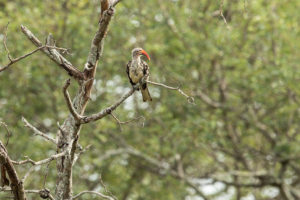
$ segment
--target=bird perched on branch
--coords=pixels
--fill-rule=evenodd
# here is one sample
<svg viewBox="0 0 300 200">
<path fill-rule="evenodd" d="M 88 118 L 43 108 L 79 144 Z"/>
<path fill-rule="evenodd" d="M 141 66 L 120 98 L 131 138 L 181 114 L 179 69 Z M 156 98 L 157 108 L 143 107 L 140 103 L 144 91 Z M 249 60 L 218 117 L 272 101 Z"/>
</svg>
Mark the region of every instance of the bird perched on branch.
<svg viewBox="0 0 300 200">
<path fill-rule="evenodd" d="M 147 87 L 147 81 L 149 77 L 149 68 L 147 63 L 141 59 L 141 56 L 145 55 L 150 62 L 150 58 L 146 51 L 141 48 L 134 48 L 132 51 L 132 60 L 128 62 L 126 69 L 127 74 L 129 78 L 131 84 L 134 86 L 138 83 L 140 84 L 140 87 L 143 99 L 144 102 L 148 101 L 152 101 L 149 91 Z"/>
</svg>

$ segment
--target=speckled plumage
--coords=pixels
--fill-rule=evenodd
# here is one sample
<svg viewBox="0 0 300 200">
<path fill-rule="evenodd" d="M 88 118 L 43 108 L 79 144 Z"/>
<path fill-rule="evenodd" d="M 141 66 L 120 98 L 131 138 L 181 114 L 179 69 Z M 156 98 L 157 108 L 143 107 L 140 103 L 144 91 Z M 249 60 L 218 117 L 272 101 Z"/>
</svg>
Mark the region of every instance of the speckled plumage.
<svg viewBox="0 0 300 200">
<path fill-rule="evenodd" d="M 143 101 L 152 101 L 152 99 L 148 90 L 146 80 L 148 80 L 149 76 L 149 67 L 147 63 L 141 59 L 141 55 L 137 53 L 143 49 L 140 48 L 135 48 L 132 52 L 132 60 L 128 62 L 126 69 L 127 74 L 130 81 L 130 82 L 133 86 L 138 83 L 141 83 L 140 89 L 143 97 Z"/>
</svg>

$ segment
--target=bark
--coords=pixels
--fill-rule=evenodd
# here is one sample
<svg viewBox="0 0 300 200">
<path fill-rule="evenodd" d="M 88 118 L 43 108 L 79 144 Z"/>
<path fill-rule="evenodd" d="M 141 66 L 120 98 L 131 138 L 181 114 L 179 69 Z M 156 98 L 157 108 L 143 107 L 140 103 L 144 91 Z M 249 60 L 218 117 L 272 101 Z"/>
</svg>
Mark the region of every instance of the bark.
<svg viewBox="0 0 300 200">
<path fill-rule="evenodd" d="M 67 155 L 62 157 L 57 160 L 57 168 L 58 174 L 56 192 L 56 199 L 71 200 L 72 198 L 72 167 L 74 163 L 74 158 L 81 127 L 81 124 L 77 122 L 77 121 L 71 113 L 65 121 L 61 127 L 61 130 L 58 134 L 58 147 L 57 151 L 62 152 L 66 151 L 69 152 Z M 75 97 L 72 104 L 76 111 L 80 115 L 84 114 L 86 106 L 88 102 L 98 62 L 100 58 L 102 51 L 104 39 L 108 28 L 109 23 L 114 13 L 113 7 L 111 7 L 106 11 L 104 12 L 103 16 L 100 21 L 98 29 L 95 35 L 91 45 L 91 49 L 89 54 L 87 63 L 85 65 L 84 72 L 84 80 L 80 82 L 79 88 Z"/>
<path fill-rule="evenodd" d="M 26 200 L 26 197 L 22 181 L 19 179 L 16 171 L 11 160 L 8 155 L 5 147 L 0 140 L 0 164 L 4 166 L 5 168 L 11 183 L 10 184 L 11 189 L 14 196 L 14 200 Z"/>
</svg>

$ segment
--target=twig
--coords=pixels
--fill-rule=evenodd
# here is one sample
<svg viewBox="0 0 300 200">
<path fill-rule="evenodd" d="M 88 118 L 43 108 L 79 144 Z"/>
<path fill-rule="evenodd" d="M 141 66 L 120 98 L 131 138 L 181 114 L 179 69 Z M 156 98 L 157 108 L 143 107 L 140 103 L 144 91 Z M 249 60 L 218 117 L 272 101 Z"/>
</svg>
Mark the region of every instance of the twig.
<svg viewBox="0 0 300 200">
<path fill-rule="evenodd" d="M 6 50 L 9 61 L 12 62 L 12 59 L 10 55 L 10 52 L 7 46 L 7 34 L 9 23 L 10 22 L 8 22 L 5 29 L 3 43 L 5 50 Z"/>
<path fill-rule="evenodd" d="M 92 121 L 96 121 L 110 114 L 119 106 L 129 97 L 133 94 L 138 86 L 138 84 L 137 83 L 136 87 L 132 88 L 116 102 L 112 105 L 95 114 L 88 116 L 86 116 L 82 117 L 81 122 L 82 123 L 88 123 Z"/>
<path fill-rule="evenodd" d="M 112 192 L 108 190 L 102 179 L 102 175 L 100 173 L 100 179 L 99 177 L 100 183 L 103 187 L 105 192 L 107 193 L 112 197 L 114 198 L 112 199 L 117 199 L 112 193 Z"/>
<path fill-rule="evenodd" d="M 106 108 L 95 114 L 93 114 L 89 116 L 82 116 L 77 113 L 73 105 L 72 104 L 70 97 L 67 91 L 67 89 L 70 84 L 70 80 L 67 80 L 63 88 L 63 90 L 64 96 L 68 106 L 69 110 L 73 116 L 76 120 L 78 124 L 84 124 L 88 123 L 92 121 L 96 121 L 110 114 L 119 106 L 129 97 L 132 95 L 139 86 L 138 84 L 133 88 L 130 90 L 115 103 L 112 105 Z"/>
<path fill-rule="evenodd" d="M 82 116 L 77 113 L 74 107 L 72 102 L 71 101 L 70 96 L 67 90 L 70 85 L 70 81 L 72 80 L 68 79 L 65 83 L 63 87 L 63 92 L 66 102 L 68 106 L 69 110 L 75 119 L 76 121 L 80 122 L 80 121 L 82 118 Z"/>
<path fill-rule="evenodd" d="M 46 189 L 38 190 L 25 190 L 25 193 L 39 194 L 42 199 L 46 199 L 55 200 L 55 198 L 50 194 L 50 190 L 45 188 Z"/>
<path fill-rule="evenodd" d="M 46 185 L 46 181 L 48 176 L 49 170 L 49 166 L 51 162 L 52 161 L 48 162 L 47 166 L 46 166 L 44 178 L 43 183 L 43 187 L 44 189 Z"/>
<path fill-rule="evenodd" d="M 163 87 L 167 89 L 173 90 L 177 90 L 179 93 L 187 98 L 188 102 L 193 104 L 194 102 L 194 98 L 190 96 L 185 93 L 178 87 L 175 88 L 175 87 L 168 86 L 164 84 L 160 83 L 153 82 L 151 81 L 147 81 L 147 83 L 158 86 Z"/>
<path fill-rule="evenodd" d="M 82 72 L 75 67 L 65 58 L 58 52 L 59 51 L 54 50 L 58 48 L 50 48 L 52 49 L 50 52 L 47 45 L 43 46 L 42 42 L 26 27 L 22 25 L 21 24 L 21 29 L 22 31 L 31 42 L 40 49 L 41 49 L 43 53 L 44 53 L 52 60 L 66 71 L 67 71 L 69 75 L 74 77 L 75 79 L 79 80 L 83 80 L 84 78 L 84 76 Z"/>
<path fill-rule="evenodd" d="M 39 47 L 36 49 L 28 53 L 17 58 L 11 58 L 10 56 L 10 62 L 6 65 L 0 68 L 0 72 L 4 71 L 5 70 L 15 63 L 32 55 L 37 52 L 46 48 L 53 49 L 58 49 L 62 50 L 62 49 L 66 50 L 63 48 L 62 48 L 51 46 L 44 45 L 44 46 Z"/>
<path fill-rule="evenodd" d="M 28 122 L 23 116 L 22 118 L 23 123 L 24 121 L 25 127 L 26 127 L 30 128 L 34 133 L 34 135 L 38 135 L 45 139 L 46 140 L 51 142 L 55 144 L 55 145 L 57 144 L 55 139 L 52 138 L 44 133 L 40 131 L 35 127 Z"/>
<path fill-rule="evenodd" d="M 219 13 L 223 20 L 227 28 L 227 29 L 231 29 L 230 28 L 225 17 L 223 13 L 224 0 L 220 0 L 220 4 Z"/>
<path fill-rule="evenodd" d="M 220 108 L 225 106 L 220 103 L 214 100 L 213 100 L 207 95 L 200 90 L 199 90 L 196 92 L 192 93 L 192 95 L 199 97 L 201 100 L 210 106 L 214 108 Z"/>
<path fill-rule="evenodd" d="M 73 164 L 76 163 L 79 158 L 80 158 L 81 154 L 85 153 L 88 149 L 89 151 L 89 148 L 93 145 L 88 144 L 90 145 L 88 145 L 84 148 L 83 148 L 78 144 L 77 143 L 77 148 L 79 148 L 79 153 L 76 154 L 74 159 Z"/>
<path fill-rule="evenodd" d="M 23 184 L 24 184 L 29 175 L 30 175 L 35 168 L 34 166 L 31 166 L 27 172 L 26 173 L 21 180 Z"/>
<path fill-rule="evenodd" d="M 4 45 L 5 51 L 7 52 L 8 60 L 9 58 L 9 63 L 2 67 L 0 67 L 0 72 L 4 71 L 5 70 L 15 63 L 21 60 L 26 58 L 31 55 L 32 55 L 37 52 L 41 50 L 48 49 L 53 49 L 60 50 L 64 52 L 68 52 L 68 49 L 56 47 L 55 46 L 43 45 L 38 45 L 40 46 L 36 49 L 26 54 L 16 58 L 12 58 L 12 55 L 11 57 L 10 52 L 7 46 L 7 35 L 8 27 L 9 23 L 8 23 L 5 30 L 4 35 L 3 43 Z"/>
<path fill-rule="evenodd" d="M 113 4 L 112 3 L 112 7 L 114 7 L 123 0 L 115 0 Z"/>
<path fill-rule="evenodd" d="M 29 163 L 33 165 L 40 165 L 48 163 L 52 161 L 53 160 L 57 159 L 66 155 L 66 152 L 65 151 L 51 156 L 50 157 L 43 160 L 38 161 L 34 161 L 31 159 L 27 157 L 27 159 L 22 161 L 12 161 L 13 164 L 18 165 L 28 164 Z"/>
<path fill-rule="evenodd" d="M 72 197 L 72 199 L 74 199 L 78 198 L 83 195 L 86 194 L 91 193 L 89 194 L 94 194 L 102 198 L 110 200 L 115 200 L 114 198 L 103 194 L 98 192 L 92 191 L 83 191 L 78 194 Z"/>
<path fill-rule="evenodd" d="M 10 137 L 12 136 L 12 134 L 8 128 L 7 124 L 3 122 L 0 122 L 0 126 L 3 126 L 5 129 L 7 133 L 6 136 L 7 140 L 5 146 L 6 148 L 8 146 Z"/>
<path fill-rule="evenodd" d="M 127 124 L 132 122 L 137 121 L 140 119 L 143 119 L 143 125 L 144 127 L 145 118 L 142 116 L 140 116 L 136 118 L 134 118 L 130 120 L 123 122 L 118 119 L 113 113 L 112 111 L 111 113 L 112 117 L 116 120 L 122 132 L 122 126 L 123 124 Z"/>
</svg>

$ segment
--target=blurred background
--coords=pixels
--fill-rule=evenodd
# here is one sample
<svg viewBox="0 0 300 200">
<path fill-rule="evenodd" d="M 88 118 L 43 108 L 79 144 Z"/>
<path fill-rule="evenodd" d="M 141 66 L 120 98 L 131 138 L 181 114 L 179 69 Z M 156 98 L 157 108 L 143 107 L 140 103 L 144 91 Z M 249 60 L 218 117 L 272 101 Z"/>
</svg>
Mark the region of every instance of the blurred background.
<svg viewBox="0 0 300 200">
<path fill-rule="evenodd" d="M 262 200 L 300 200 L 300 172 L 299 97 L 300 93 L 299 78 L 300 15 L 299 11 L 300 1 L 294 0 L 271 1 L 265 0 L 224 0 L 223 11 L 227 24 L 220 15 L 221 2 L 208 0 L 123 0 L 117 7 L 105 43 L 104 53 L 98 67 L 91 98 L 86 113 L 90 115 L 111 104 L 130 88 L 125 68 L 134 47 L 143 47 L 151 57 L 150 68 L 151 80 L 180 88 L 195 99 L 195 104 L 189 104 L 185 98 L 177 92 L 149 85 L 153 99 L 152 103 L 143 103 L 141 95 L 137 93 L 120 106 L 114 114 L 122 121 L 143 117 L 121 126 L 110 116 L 82 128 L 80 142 L 82 146 L 92 145 L 90 149 L 83 154 L 74 168 L 74 195 L 83 190 L 96 190 L 115 197 L 120 200 Z M 20 120 L 22 116 L 41 130 L 55 137 L 58 121 L 61 125 L 69 113 L 62 92 L 62 86 L 68 75 L 40 52 L 14 65 L 0 74 L 0 120 L 6 123 L 13 134 L 8 145 L 9 155 L 16 161 L 28 156 L 34 160 L 39 160 L 56 153 L 55 146 L 33 135 Z M 88 54 L 91 41 L 97 28 L 100 10 L 99 0 L 0 0 L 0 41 L 3 42 L 5 27 L 9 21 L 7 44 L 14 58 L 29 52 L 35 48 L 20 30 L 20 24 L 26 25 L 42 42 L 52 32 L 57 46 L 71 49 L 71 54 L 65 56 L 78 68 L 82 70 Z M 24 185 L 26 189 L 42 189 L 46 173 L 46 185 L 51 191 L 55 190 L 56 167 L 54 161 L 48 166 L 36 167 Z M 0 65 L 6 64 L 8 60 L 2 44 L 0 50 Z M 30 166 L 17 167 L 19 174 L 23 176 Z M 0 128 L 0 140 L 5 141 L 5 130 Z M 70 89 L 72 97 L 77 87 L 75 80 Z M 80 199 L 100 199 L 91 194 Z M 8 193 L 0 194 L 0 198 L 8 197 Z M 32 195 L 28 199 L 38 198 Z"/>
</svg>

